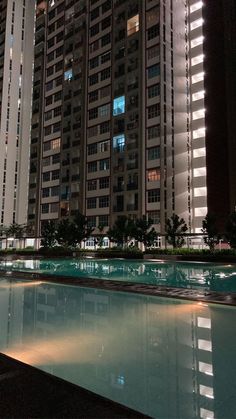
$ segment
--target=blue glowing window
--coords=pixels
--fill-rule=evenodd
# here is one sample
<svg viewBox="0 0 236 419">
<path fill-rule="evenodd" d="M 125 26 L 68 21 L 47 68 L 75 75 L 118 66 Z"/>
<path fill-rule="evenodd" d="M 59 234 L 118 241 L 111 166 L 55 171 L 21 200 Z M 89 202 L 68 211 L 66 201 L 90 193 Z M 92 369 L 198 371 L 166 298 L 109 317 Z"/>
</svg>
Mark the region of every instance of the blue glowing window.
<svg viewBox="0 0 236 419">
<path fill-rule="evenodd" d="M 68 70 L 64 73 L 64 80 L 66 80 L 70 81 L 71 80 L 73 76 L 72 69 Z"/>
<path fill-rule="evenodd" d="M 119 151 L 123 151 L 125 146 L 125 136 L 126 135 L 122 134 L 121 135 L 113 137 L 113 148 L 118 150 Z"/>
<path fill-rule="evenodd" d="M 113 115 L 115 116 L 121 114 L 125 112 L 125 96 L 120 96 L 122 97 L 115 98 L 113 102 Z"/>
</svg>

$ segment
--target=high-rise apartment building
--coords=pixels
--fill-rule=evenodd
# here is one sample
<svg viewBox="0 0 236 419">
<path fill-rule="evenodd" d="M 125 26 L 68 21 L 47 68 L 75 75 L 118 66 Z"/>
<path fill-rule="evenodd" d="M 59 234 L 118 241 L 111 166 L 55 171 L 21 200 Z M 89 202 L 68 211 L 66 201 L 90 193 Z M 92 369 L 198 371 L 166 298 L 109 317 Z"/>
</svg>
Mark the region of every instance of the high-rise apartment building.
<svg viewBox="0 0 236 419">
<path fill-rule="evenodd" d="M 165 0 L 54 0 L 48 2 L 38 1 L 36 22 L 35 65 L 31 158 L 28 219 L 35 227 L 35 234 L 40 235 L 41 224 L 46 220 L 72 216 L 78 208 L 86 215 L 91 226 L 110 226 L 119 215 L 125 214 L 133 218 L 147 216 L 162 234 L 165 229 L 165 220 L 175 212 L 185 219 L 192 233 L 201 233 L 202 221 L 207 212 L 206 134 L 204 52 L 204 3 L 198 0 L 181 1 Z"/>
<path fill-rule="evenodd" d="M 31 103 L 33 51 L 34 17 L 34 0 L 1 0 L 0 3 L 0 225 L 9 225 L 12 223 L 27 223 L 28 178 L 29 151 L 30 137 L 31 115 Z"/>
</svg>

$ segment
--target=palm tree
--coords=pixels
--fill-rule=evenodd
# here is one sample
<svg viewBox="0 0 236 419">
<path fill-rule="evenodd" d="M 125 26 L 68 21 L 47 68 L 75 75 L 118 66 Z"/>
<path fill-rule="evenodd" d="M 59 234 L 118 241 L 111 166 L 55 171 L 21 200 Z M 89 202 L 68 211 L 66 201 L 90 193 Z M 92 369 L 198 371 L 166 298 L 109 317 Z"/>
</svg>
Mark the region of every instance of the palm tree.
<svg viewBox="0 0 236 419">
<path fill-rule="evenodd" d="M 183 246 L 184 242 L 184 234 L 188 229 L 184 219 L 179 217 L 177 214 L 173 214 L 170 218 L 167 219 L 166 224 L 166 234 L 167 242 L 175 248 L 179 248 Z"/>
</svg>

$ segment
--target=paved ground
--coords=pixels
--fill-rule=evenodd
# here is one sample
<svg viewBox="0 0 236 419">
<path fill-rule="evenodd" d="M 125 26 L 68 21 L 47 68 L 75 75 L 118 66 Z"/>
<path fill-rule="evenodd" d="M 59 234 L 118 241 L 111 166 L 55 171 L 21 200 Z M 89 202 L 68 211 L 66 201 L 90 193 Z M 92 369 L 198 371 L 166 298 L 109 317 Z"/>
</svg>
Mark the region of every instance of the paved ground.
<svg viewBox="0 0 236 419">
<path fill-rule="evenodd" d="M 106 419 L 119 418 L 148 418 L 146 416 L 101 397 L 79 387 L 19 362 L 0 353 L 0 419 L 11 418 L 19 419 L 40 418 L 44 419 L 51 418 L 79 418 L 83 419 L 90 418 L 102 418 Z"/>
</svg>

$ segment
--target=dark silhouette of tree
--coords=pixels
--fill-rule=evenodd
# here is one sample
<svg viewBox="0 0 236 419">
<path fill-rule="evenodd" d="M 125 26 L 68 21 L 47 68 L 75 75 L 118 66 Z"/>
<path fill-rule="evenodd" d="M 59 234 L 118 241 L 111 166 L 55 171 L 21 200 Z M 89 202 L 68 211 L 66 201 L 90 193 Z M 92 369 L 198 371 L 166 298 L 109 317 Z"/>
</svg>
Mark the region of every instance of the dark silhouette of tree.
<svg viewBox="0 0 236 419">
<path fill-rule="evenodd" d="M 113 226 L 113 227 L 108 230 L 107 234 L 110 240 L 115 243 L 119 246 L 124 247 L 133 237 L 134 239 L 134 232 L 135 226 L 133 220 L 125 215 L 122 215 L 118 217 L 117 218 Z"/>
<path fill-rule="evenodd" d="M 157 233 L 153 226 L 151 229 L 151 227 L 153 223 L 153 221 L 149 219 L 148 221 L 144 215 L 143 217 L 135 220 L 134 224 L 134 228 L 133 235 L 135 240 L 139 242 L 144 244 L 145 248 L 147 247 L 151 247 L 154 243 L 157 238 Z"/>
<path fill-rule="evenodd" d="M 72 248 L 76 247 L 77 241 L 77 237 L 73 222 L 72 222 L 68 219 L 61 219 L 57 225 L 57 227 L 55 237 L 59 245 L 60 245 L 66 248 L 72 247 Z"/>
<path fill-rule="evenodd" d="M 179 217 L 177 214 L 173 214 L 170 218 L 167 219 L 165 227 L 166 237 L 168 243 L 174 247 L 172 248 L 179 248 L 183 246 L 184 242 L 184 234 L 188 229 L 184 219 Z"/>
<path fill-rule="evenodd" d="M 41 240 L 41 246 L 45 248 L 53 248 L 56 244 L 57 243 L 56 238 L 56 225 L 55 221 L 51 220 L 46 222 L 45 222 L 42 227 L 41 232 L 42 239 Z"/>
<path fill-rule="evenodd" d="M 231 247 L 234 248 L 236 248 L 236 213 L 234 210 L 234 212 L 230 214 L 226 223 L 226 237 L 229 242 Z"/>
<path fill-rule="evenodd" d="M 205 218 L 202 222 L 202 232 L 208 235 L 204 237 L 204 242 L 210 249 L 212 251 L 215 249 L 215 245 L 219 243 L 220 236 L 216 225 L 216 217 L 212 214 L 208 213 Z"/>
<path fill-rule="evenodd" d="M 86 239 L 90 237 L 94 229 L 94 228 L 88 226 L 88 222 L 86 217 L 79 211 L 78 210 L 75 216 L 74 215 L 73 222 L 74 232 L 76 239 L 76 243 L 77 245 L 81 245 L 81 242 Z"/>
</svg>

